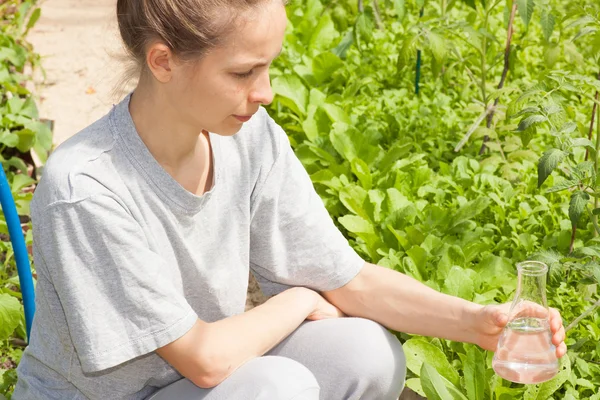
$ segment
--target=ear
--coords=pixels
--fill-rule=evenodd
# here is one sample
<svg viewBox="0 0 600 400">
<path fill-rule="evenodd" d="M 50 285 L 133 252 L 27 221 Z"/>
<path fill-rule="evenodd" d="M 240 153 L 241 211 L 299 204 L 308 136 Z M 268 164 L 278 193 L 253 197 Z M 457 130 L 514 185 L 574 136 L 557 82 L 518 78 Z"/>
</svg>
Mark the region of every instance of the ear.
<svg viewBox="0 0 600 400">
<path fill-rule="evenodd" d="M 175 65 L 173 54 L 170 48 L 162 42 L 155 42 L 148 48 L 147 53 L 146 60 L 148 67 L 155 78 L 162 83 L 166 83 L 170 81 L 172 77 L 173 69 Z"/>
</svg>

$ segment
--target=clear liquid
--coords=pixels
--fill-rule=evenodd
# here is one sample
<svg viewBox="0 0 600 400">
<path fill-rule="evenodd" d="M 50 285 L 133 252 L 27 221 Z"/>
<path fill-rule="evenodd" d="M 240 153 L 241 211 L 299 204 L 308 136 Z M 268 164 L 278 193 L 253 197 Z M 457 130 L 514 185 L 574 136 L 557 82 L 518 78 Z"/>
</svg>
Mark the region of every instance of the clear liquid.
<svg viewBox="0 0 600 400">
<path fill-rule="evenodd" d="M 504 379 L 517 383 L 534 384 L 549 380 L 558 373 L 559 365 L 555 353 L 555 347 L 551 341 L 551 333 L 547 319 L 531 318 L 516 318 L 510 322 L 500 338 L 498 349 L 495 353 L 492 366 L 495 372 Z"/>
</svg>

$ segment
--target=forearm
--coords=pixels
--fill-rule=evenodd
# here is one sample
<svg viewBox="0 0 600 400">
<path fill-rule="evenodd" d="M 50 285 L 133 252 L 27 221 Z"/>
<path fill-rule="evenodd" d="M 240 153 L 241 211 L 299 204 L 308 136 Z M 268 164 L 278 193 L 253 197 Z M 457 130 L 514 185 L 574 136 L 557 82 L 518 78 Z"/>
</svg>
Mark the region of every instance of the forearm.
<svg viewBox="0 0 600 400">
<path fill-rule="evenodd" d="M 440 293 L 412 278 L 393 270 L 371 264 L 367 264 L 361 273 L 361 279 L 338 293 L 334 291 L 323 295 L 348 315 L 372 319 L 391 329 L 402 332 L 443 338 L 457 341 L 475 343 L 476 337 L 471 328 L 474 316 L 483 307 L 466 300 Z"/>
<path fill-rule="evenodd" d="M 292 288 L 271 298 L 263 304 L 242 314 L 207 324 L 204 328 L 199 331 L 201 343 L 205 343 L 210 353 L 207 363 L 218 367 L 212 373 L 218 382 L 223 380 L 244 363 L 249 360 L 265 354 L 293 332 L 310 314 L 315 308 L 317 294 L 307 289 L 301 288 Z"/>
</svg>

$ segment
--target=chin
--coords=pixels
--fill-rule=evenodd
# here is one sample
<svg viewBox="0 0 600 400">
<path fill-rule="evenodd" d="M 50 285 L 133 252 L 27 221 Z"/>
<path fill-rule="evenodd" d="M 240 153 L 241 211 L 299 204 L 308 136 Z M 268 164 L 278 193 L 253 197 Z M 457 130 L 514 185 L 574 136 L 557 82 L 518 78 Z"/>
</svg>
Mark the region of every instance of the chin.
<svg viewBox="0 0 600 400">
<path fill-rule="evenodd" d="M 214 129 L 206 129 L 209 131 L 215 134 L 222 136 L 233 136 L 237 134 L 241 129 L 243 125 L 242 123 L 238 123 L 234 124 L 222 124 L 218 126 L 215 126 Z"/>
</svg>

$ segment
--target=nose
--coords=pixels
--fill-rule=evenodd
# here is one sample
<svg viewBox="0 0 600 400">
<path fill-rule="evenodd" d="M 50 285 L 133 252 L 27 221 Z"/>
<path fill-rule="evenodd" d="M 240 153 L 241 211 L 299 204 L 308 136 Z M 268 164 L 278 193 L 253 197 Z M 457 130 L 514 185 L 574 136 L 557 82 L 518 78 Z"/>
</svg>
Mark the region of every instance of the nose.
<svg viewBox="0 0 600 400">
<path fill-rule="evenodd" d="M 255 84 L 249 95 L 249 103 L 257 103 L 261 104 L 266 105 L 270 104 L 273 100 L 274 95 L 271 86 L 269 72 L 267 68 L 258 78 L 255 82 Z"/>
</svg>

